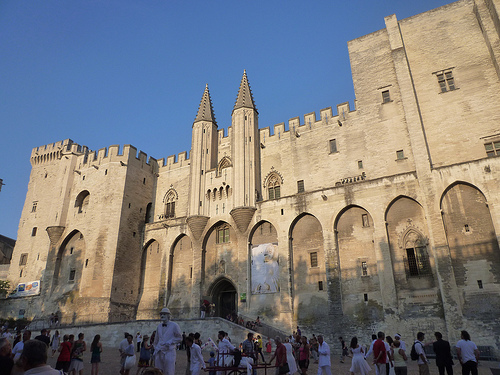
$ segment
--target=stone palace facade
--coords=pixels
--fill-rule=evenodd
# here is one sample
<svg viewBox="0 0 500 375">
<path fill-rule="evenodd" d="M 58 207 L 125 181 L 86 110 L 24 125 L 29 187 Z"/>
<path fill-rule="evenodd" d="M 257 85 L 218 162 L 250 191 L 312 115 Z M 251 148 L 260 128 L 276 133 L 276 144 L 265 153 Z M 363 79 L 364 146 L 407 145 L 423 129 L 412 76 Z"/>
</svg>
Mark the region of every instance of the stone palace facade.
<svg viewBox="0 0 500 375">
<path fill-rule="evenodd" d="M 430 334 L 438 329 L 454 342 L 463 328 L 469 330 L 477 343 L 500 347 L 500 66 L 500 0 L 462 0 L 400 21 L 394 14 L 385 18 L 385 28 L 348 42 L 356 100 L 354 110 L 346 103 L 282 123 L 259 129 L 257 110 L 246 72 L 242 78 L 228 129 L 217 128 L 208 86 L 204 91 L 192 129 L 191 152 L 156 160 L 130 146 L 113 146 L 95 151 L 67 140 L 33 149 L 30 160 L 32 169 L 9 274 L 11 284 L 40 280 L 40 296 L 4 299 L 0 310 L 15 317 L 22 308 L 28 317 L 43 317 L 59 310 L 63 321 L 92 322 L 156 318 L 160 308 L 167 305 L 178 319 L 198 317 L 202 300 L 215 303 L 215 315 L 239 314 L 254 319 L 258 315 L 266 323 L 290 332 L 298 324 L 306 332 L 367 336 L 378 329 L 401 333 L 409 341 L 419 329 Z"/>
</svg>

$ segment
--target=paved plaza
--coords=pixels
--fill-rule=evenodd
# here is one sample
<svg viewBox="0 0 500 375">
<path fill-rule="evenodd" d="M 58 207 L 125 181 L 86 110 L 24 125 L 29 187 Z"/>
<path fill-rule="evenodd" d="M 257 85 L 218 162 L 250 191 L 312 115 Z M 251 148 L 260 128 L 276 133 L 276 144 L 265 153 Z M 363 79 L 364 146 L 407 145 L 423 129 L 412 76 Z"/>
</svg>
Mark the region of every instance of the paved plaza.
<svg viewBox="0 0 500 375">
<path fill-rule="evenodd" d="M 120 365 L 119 364 L 119 355 L 117 347 L 105 347 L 102 353 L 102 360 L 99 373 L 103 375 L 114 374 L 119 374 Z M 349 374 L 350 364 L 351 360 L 348 357 L 344 363 L 340 363 L 337 355 L 332 355 L 332 374 Z M 179 350 L 177 354 L 176 375 L 186 375 L 186 369 L 187 359 L 185 350 Z M 480 361 L 479 370 L 479 375 L 492 375 L 490 367 L 499 368 L 499 362 Z M 84 361 L 85 365 L 83 375 L 91 375 L 90 353 L 86 352 L 84 356 Z M 408 360 L 408 375 L 418 375 L 418 367 L 415 361 Z M 312 360 L 307 374 L 313 375 L 317 375 L 317 366 Z M 430 373 L 434 375 L 438 375 L 438 370 L 433 360 L 431 360 L 430 369 Z M 455 361 L 454 374 L 461 374 L 461 368 L 457 361 Z M 57 355 L 53 358 L 49 358 L 49 364 L 54 367 L 56 362 Z M 202 351 L 207 362 L 209 358 L 209 350 Z M 137 367 L 136 366 L 130 371 L 130 375 L 135 375 L 137 371 Z M 258 370 L 259 375 L 266 375 L 264 369 Z M 274 368 L 273 368 L 266 374 L 274 375 Z M 265 354 L 266 360 L 270 359 L 270 355 Z M 372 374 L 376 373 L 372 365 Z M 89 347 L 90 342 L 87 342 Z"/>
</svg>

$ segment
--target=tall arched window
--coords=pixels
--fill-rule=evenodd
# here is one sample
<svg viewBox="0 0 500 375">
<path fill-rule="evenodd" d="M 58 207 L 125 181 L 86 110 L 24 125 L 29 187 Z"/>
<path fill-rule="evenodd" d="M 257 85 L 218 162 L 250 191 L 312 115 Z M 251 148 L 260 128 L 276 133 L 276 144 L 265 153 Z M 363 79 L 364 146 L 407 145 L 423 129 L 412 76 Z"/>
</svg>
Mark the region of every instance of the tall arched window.
<svg viewBox="0 0 500 375">
<path fill-rule="evenodd" d="M 165 218 L 174 218 L 175 216 L 175 205 L 177 198 L 177 194 L 175 190 L 174 189 L 170 189 L 165 196 L 164 200 L 165 206 Z"/>
<path fill-rule="evenodd" d="M 282 180 L 280 175 L 274 172 L 267 177 L 266 182 L 266 186 L 268 193 L 268 198 L 269 200 L 278 199 L 281 197 L 281 188 Z"/>
</svg>

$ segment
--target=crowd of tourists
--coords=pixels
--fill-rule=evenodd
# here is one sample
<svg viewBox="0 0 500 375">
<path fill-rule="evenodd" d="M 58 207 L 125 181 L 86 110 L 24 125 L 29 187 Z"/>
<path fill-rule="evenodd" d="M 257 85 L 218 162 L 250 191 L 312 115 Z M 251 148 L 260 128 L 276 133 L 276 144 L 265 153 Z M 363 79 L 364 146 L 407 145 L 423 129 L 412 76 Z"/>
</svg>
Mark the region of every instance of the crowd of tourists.
<svg viewBox="0 0 500 375">
<path fill-rule="evenodd" d="M 62 374 L 83 375 L 83 356 L 87 348 L 83 333 L 79 333 L 76 340 L 74 334 L 66 334 L 62 337 L 57 329 L 51 336 L 51 331 L 47 329 L 42 329 L 39 335 L 32 339 L 32 332 L 26 328 L 21 335 L 20 332 L 14 339 L 8 330 L 3 333 L 0 339 L 0 375 L 43 374 L 51 375 Z M 100 335 L 96 335 L 90 345 L 90 352 L 92 353 L 91 364 L 91 375 L 98 375 L 99 369 L 100 355 L 102 351 L 102 344 L 100 341 Z M 54 370 L 47 363 L 48 354 L 53 357 L 57 354 L 57 361 Z"/>
<path fill-rule="evenodd" d="M 175 375 L 176 353 L 181 350 L 186 350 L 187 367 L 186 374 L 199 375 L 203 369 L 210 375 L 226 375 L 227 367 L 248 369 L 248 374 L 256 375 L 260 368 L 275 367 L 275 375 L 296 374 L 307 375 L 311 363 L 317 364 L 318 375 L 332 375 L 330 344 L 340 353 L 339 362 L 351 358 L 350 373 L 366 375 L 373 369 L 376 375 L 407 375 L 407 361 L 414 360 L 418 366 L 419 375 L 429 375 L 429 363 L 425 348 L 431 346 L 436 357 L 435 361 L 440 375 L 453 375 L 454 365 L 450 342 L 444 340 L 440 332 L 434 332 L 435 340 L 427 341 L 423 332 L 418 333 L 411 346 L 407 346 L 398 332 L 392 337 L 380 332 L 372 337 L 371 345 L 362 345 L 356 337 L 352 337 L 349 346 L 341 336 L 336 343 L 327 343 L 322 335 L 306 337 L 299 328 L 287 337 L 264 338 L 249 331 L 244 342 L 234 345 L 226 332 L 219 330 L 216 340 L 205 338 L 198 332 L 187 334 L 181 331 L 178 325 L 170 320 L 170 312 L 166 308 L 161 311 L 161 323 L 150 335 L 137 332 L 134 336 L 125 331 L 123 340 L 119 343 L 117 356 L 120 360 L 119 374 L 129 375 L 132 368 L 137 365 L 136 375 Z M 13 335 L 7 328 L 2 328 L 0 343 L 0 375 L 62 374 L 83 375 L 83 354 L 90 353 L 91 375 L 98 375 L 103 347 L 99 335 L 95 335 L 88 347 L 83 333 L 61 336 L 58 330 L 51 334 L 50 330 L 44 329 L 33 340 L 31 331 L 26 329 L 21 335 Z M 457 358 L 463 375 L 478 375 L 479 351 L 467 331 L 462 331 L 460 340 L 455 345 Z M 55 370 L 47 364 L 47 358 L 57 356 Z M 203 356 L 203 349 L 208 349 L 210 356 L 207 361 Z"/>
</svg>

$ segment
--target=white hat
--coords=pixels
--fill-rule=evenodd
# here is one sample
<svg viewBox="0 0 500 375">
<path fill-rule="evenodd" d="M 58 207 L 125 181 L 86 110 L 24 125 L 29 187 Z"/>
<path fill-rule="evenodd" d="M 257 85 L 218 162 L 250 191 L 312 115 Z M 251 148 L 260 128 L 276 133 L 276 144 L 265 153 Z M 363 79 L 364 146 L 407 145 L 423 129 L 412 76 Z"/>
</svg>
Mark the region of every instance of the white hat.
<svg viewBox="0 0 500 375">
<path fill-rule="evenodd" d="M 164 313 L 171 314 L 170 310 L 168 308 L 164 307 L 160 312 L 160 314 Z"/>
<path fill-rule="evenodd" d="M 401 335 L 398 333 L 397 333 L 393 336 L 396 338 L 401 338 Z"/>
</svg>

